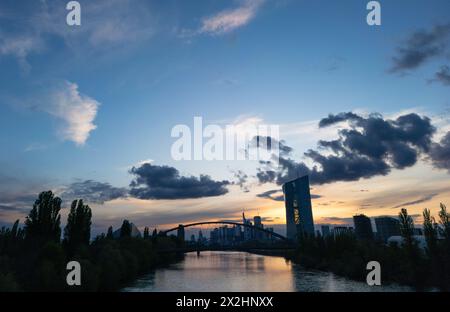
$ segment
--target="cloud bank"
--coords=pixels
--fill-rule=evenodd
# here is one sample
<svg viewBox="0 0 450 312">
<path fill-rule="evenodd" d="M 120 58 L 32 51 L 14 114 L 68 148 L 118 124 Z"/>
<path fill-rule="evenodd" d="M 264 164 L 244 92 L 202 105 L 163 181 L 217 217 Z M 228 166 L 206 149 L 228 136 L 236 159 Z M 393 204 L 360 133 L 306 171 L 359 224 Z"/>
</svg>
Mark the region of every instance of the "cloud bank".
<svg viewBox="0 0 450 312">
<path fill-rule="evenodd" d="M 260 162 L 260 168 L 258 168 L 257 177 L 260 183 L 274 182 L 279 185 L 303 175 L 309 175 L 312 184 L 322 184 L 343 181 L 356 181 L 363 178 L 369 178 L 381 175 L 387 175 L 393 169 L 405 169 L 416 164 L 422 154 L 437 168 L 450 170 L 450 132 L 438 143 L 431 140 L 436 131 L 429 118 L 415 113 L 402 115 L 395 119 L 386 119 L 379 114 L 372 114 L 365 117 L 349 112 L 331 115 L 319 121 L 319 127 L 327 127 L 344 121 L 350 127 L 339 130 L 337 139 L 328 141 L 320 140 L 318 144 L 318 149 L 311 149 L 304 153 L 304 157 L 315 165 L 309 166 L 302 162 L 298 162 L 292 159 L 289 149 L 284 148 L 285 152 L 280 152 L 279 167 L 274 169 L 272 162 Z"/>
<path fill-rule="evenodd" d="M 107 201 L 125 197 L 127 196 L 127 189 L 114 187 L 108 183 L 104 183 L 91 180 L 87 180 L 79 182 L 75 182 L 67 186 L 64 190 L 60 195 L 63 200 L 70 201 L 77 199 L 82 199 L 88 203 L 97 203 L 102 204 Z"/>
<path fill-rule="evenodd" d="M 197 198 L 219 196 L 228 193 L 226 186 L 231 183 L 228 181 L 215 181 L 206 175 L 200 175 L 200 177 L 188 176 L 181 176 L 179 172 L 176 168 L 167 166 L 159 166 L 146 163 L 138 167 L 133 167 L 130 171 L 136 178 L 130 183 L 130 195 L 140 199 L 180 199 Z"/>
</svg>

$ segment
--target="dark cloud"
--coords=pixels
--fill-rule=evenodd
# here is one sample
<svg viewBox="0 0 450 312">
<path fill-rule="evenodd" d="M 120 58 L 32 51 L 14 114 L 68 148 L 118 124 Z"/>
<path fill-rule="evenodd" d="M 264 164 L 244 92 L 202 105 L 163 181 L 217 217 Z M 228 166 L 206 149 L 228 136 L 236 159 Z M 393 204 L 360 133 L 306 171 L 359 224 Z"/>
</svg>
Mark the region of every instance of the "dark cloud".
<svg viewBox="0 0 450 312">
<path fill-rule="evenodd" d="M 218 196 L 226 194 L 228 190 L 226 186 L 231 183 L 228 181 L 215 181 L 206 175 L 202 175 L 198 178 L 193 176 L 186 177 L 180 176 L 179 171 L 175 168 L 167 166 L 158 166 L 146 163 L 139 167 L 133 167 L 130 171 L 136 178 L 130 183 L 130 195 L 140 199 L 182 199 Z"/>
<path fill-rule="evenodd" d="M 280 155 L 278 168 L 274 169 L 270 163 L 262 162 L 257 174 L 260 183 L 274 182 L 280 184 L 303 175 L 309 175 L 312 184 L 322 184 L 340 181 L 356 181 L 362 178 L 369 178 L 380 175 L 387 175 L 393 168 L 402 169 L 412 166 L 416 163 L 421 153 L 428 153 L 432 144 L 431 139 L 436 130 L 431 124 L 430 119 L 414 113 L 403 115 L 393 120 L 383 118 L 380 114 L 373 114 L 367 117 L 363 117 L 353 113 L 342 113 L 335 115 L 330 115 L 319 122 L 320 127 L 330 126 L 338 122 L 347 122 L 350 128 L 339 130 L 339 138 L 331 141 L 318 141 L 318 150 L 309 150 L 303 155 L 313 161 L 314 165 L 312 169 L 302 162 L 297 162 L 290 158 L 289 154 Z M 332 153 L 321 153 L 322 149 Z"/>
<path fill-rule="evenodd" d="M 437 168 L 441 169 L 445 169 L 449 171 L 450 174 L 450 132 L 446 132 L 448 133 L 444 136 L 440 142 L 441 143 L 434 143 L 432 144 L 430 149 L 429 156 L 431 160 L 433 165 Z"/>
<path fill-rule="evenodd" d="M 320 120 L 319 124 L 319 128 L 321 128 L 329 126 L 334 124 L 337 123 L 350 120 L 359 120 L 362 118 L 359 116 L 351 112 L 344 112 L 335 115 L 331 114 L 327 117 Z"/>
<path fill-rule="evenodd" d="M 450 34 L 450 23 L 448 24 L 438 25 L 427 31 L 423 30 L 415 32 L 397 49 L 397 55 L 392 58 L 393 64 L 390 70 L 393 73 L 400 72 L 400 73 L 417 68 L 431 58 L 441 55 L 445 52 L 447 40 Z"/>
<path fill-rule="evenodd" d="M 410 206 L 426 202 L 430 200 L 439 194 L 435 193 L 434 193 L 432 194 L 426 195 L 416 200 L 403 203 L 398 205 L 392 208 L 404 208 L 402 207 Z"/>
<path fill-rule="evenodd" d="M 82 199 L 88 203 L 98 203 L 103 204 L 104 202 L 127 196 L 127 190 L 124 188 L 119 188 L 111 186 L 109 183 L 104 183 L 91 180 L 85 180 L 87 181 L 77 182 L 73 183 L 66 187 L 60 195 L 61 198 L 66 201 L 71 201 L 77 199 Z"/>
<path fill-rule="evenodd" d="M 291 153 L 293 149 L 290 147 L 286 145 L 284 140 L 279 141 L 269 136 L 265 136 L 257 135 L 252 138 L 249 143 L 248 147 L 251 148 L 263 148 L 267 150 L 272 150 L 272 147 L 276 147 L 277 143 L 278 145 L 278 149 L 279 153 L 283 155 L 287 155 Z"/>
<path fill-rule="evenodd" d="M 241 190 L 245 192 L 249 192 L 248 186 L 247 185 L 248 175 L 244 172 L 241 170 L 237 170 L 239 171 L 233 172 L 234 177 L 236 181 L 232 183 L 238 185 L 241 189 Z"/>
<path fill-rule="evenodd" d="M 447 86 L 450 86 L 450 67 L 445 65 L 446 66 L 442 66 L 438 72 L 436 72 L 434 81 L 438 81 Z"/>
<path fill-rule="evenodd" d="M 284 201 L 284 196 L 283 194 L 275 196 L 272 195 L 282 192 L 281 190 L 270 190 L 256 195 L 257 197 L 270 199 L 276 201 L 280 201 L 280 202 Z"/>
<path fill-rule="evenodd" d="M 32 203 L 30 203 L 29 207 L 24 207 L 8 205 L 1 205 L 0 203 L 0 211 L 7 212 L 27 212 L 30 210 L 31 210 Z"/>
<path fill-rule="evenodd" d="M 284 201 L 284 196 L 282 193 L 282 190 L 271 190 L 255 195 L 258 197 L 263 198 L 267 198 L 276 201 Z M 315 194 L 311 194 L 311 199 L 317 199 L 322 197 L 321 195 Z M 280 195 L 273 196 L 274 194 L 278 194 L 276 193 L 281 193 Z"/>
</svg>

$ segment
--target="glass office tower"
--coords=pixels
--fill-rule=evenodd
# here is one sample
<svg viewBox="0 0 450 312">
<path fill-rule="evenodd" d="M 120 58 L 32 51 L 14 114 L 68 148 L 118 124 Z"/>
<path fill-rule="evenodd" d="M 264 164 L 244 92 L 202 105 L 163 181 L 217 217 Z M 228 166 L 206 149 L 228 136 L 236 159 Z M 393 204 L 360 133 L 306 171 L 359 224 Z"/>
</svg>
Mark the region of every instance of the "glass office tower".
<svg viewBox="0 0 450 312">
<path fill-rule="evenodd" d="M 314 235 L 314 225 L 312 211 L 311 199 L 309 181 L 309 176 L 304 176 L 295 180 L 288 182 L 283 185 L 283 191 L 285 200 L 286 214 L 287 236 L 290 239 L 296 239 L 300 234 Z"/>
</svg>

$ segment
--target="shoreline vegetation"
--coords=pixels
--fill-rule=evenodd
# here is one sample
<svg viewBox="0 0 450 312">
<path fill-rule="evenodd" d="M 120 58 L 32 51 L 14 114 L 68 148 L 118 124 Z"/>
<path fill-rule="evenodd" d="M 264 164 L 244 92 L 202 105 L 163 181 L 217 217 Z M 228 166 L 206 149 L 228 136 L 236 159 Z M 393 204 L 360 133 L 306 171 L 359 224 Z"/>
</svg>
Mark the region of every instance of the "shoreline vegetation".
<svg viewBox="0 0 450 312">
<path fill-rule="evenodd" d="M 61 200 L 50 191 L 40 193 L 24 223 L 21 228 L 18 219 L 11 228 L 3 227 L 0 231 L 0 292 L 11 291 L 118 291 L 131 283 L 139 277 L 157 268 L 182 260 L 183 256 L 173 251 L 185 246 L 175 235 L 167 236 L 155 229 L 151 235 L 148 227 L 144 228 L 143 237 L 133 237 L 131 223 L 125 219 L 119 231 L 113 232 L 113 228 L 91 240 L 91 209 L 80 200 L 73 200 L 64 230 L 61 229 Z M 437 222 L 426 208 L 423 213 L 424 221 L 423 227 L 427 246 L 421 249 L 413 235 L 414 223 L 405 208 L 400 211 L 399 218 L 403 243 L 389 245 L 373 240 L 359 240 L 352 234 L 329 236 L 300 237 L 294 249 L 284 254 L 285 258 L 305 268 L 332 272 L 340 276 L 364 282 L 368 272 L 365 267 L 369 261 L 378 261 L 381 265 L 382 283 L 394 283 L 411 286 L 420 291 L 432 288 L 444 291 L 450 291 L 450 216 L 446 208 L 442 203 Z M 81 265 L 82 282 L 80 286 L 71 287 L 66 284 L 66 264 L 70 261 L 78 261 Z M 254 253 L 264 254 L 263 250 Z"/>
<path fill-rule="evenodd" d="M 40 194 L 25 222 L 23 228 L 19 227 L 18 219 L 11 228 L 3 227 L 0 231 L 0 292 L 11 291 L 15 292 L 26 291 L 118 291 L 140 276 L 156 268 L 179 260 L 180 256 L 172 252 L 159 252 L 166 250 L 173 250 L 181 245 L 175 236 L 168 237 L 157 234 L 156 229 L 151 236 L 147 227 L 143 238 L 131 236 L 132 228 L 130 222 L 124 220 L 118 238 L 113 237 L 113 228 L 109 227 L 108 232 L 90 240 L 91 218 L 91 209 L 80 200 L 73 200 L 65 229 L 61 240 L 61 232 L 60 219 L 61 199 L 54 196 L 53 192 L 49 191 Z M 67 271 L 66 266 L 69 261 L 78 261 L 81 266 L 82 282 L 80 286 L 68 286 L 66 282 Z"/>
<path fill-rule="evenodd" d="M 445 205 L 441 204 L 441 209 L 439 213 L 439 224 L 431 215 L 428 209 L 423 210 L 423 225 L 426 247 L 420 248 L 418 242 L 413 236 L 414 226 L 413 221 L 405 208 L 399 213 L 400 229 L 403 242 L 399 245 L 394 243 L 389 245 L 373 240 L 359 240 L 352 234 L 343 234 L 336 236 L 330 236 L 300 237 L 296 251 L 287 257 L 295 263 L 299 264 L 305 268 L 331 272 L 344 277 L 359 281 L 365 281 L 369 271 L 365 268 L 369 261 L 378 261 L 381 266 L 381 283 L 395 283 L 400 285 L 411 286 L 420 291 L 431 289 L 443 291 L 450 291 L 450 217 Z"/>
</svg>

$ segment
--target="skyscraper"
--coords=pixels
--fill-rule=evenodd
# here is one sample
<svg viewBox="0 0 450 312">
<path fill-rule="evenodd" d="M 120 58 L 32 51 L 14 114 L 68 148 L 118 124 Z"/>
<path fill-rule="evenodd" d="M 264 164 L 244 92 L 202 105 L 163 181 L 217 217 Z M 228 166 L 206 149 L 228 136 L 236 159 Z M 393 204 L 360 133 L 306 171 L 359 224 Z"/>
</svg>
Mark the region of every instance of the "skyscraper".
<svg viewBox="0 0 450 312">
<path fill-rule="evenodd" d="M 261 217 L 259 216 L 254 216 L 254 226 L 257 228 L 263 228 L 262 221 Z M 254 229 L 254 238 L 258 240 L 261 240 L 263 237 L 263 232 L 256 229 Z"/>
<path fill-rule="evenodd" d="M 390 217 L 377 217 L 379 218 L 375 218 L 375 222 L 377 231 L 377 235 L 379 239 L 386 243 L 389 237 L 394 236 L 399 236 L 400 234 L 400 227 L 399 222 L 397 219 Z"/>
<path fill-rule="evenodd" d="M 358 215 L 353 216 L 353 218 L 355 229 L 355 234 L 357 239 L 366 240 L 372 240 L 373 238 L 373 233 L 370 218 L 362 214 Z"/>
<path fill-rule="evenodd" d="M 310 193 L 309 178 L 308 176 L 304 176 L 297 179 L 283 184 L 283 189 L 285 201 L 286 213 L 287 237 L 290 239 L 294 239 L 303 234 L 314 235 L 314 226 Z"/>
</svg>

